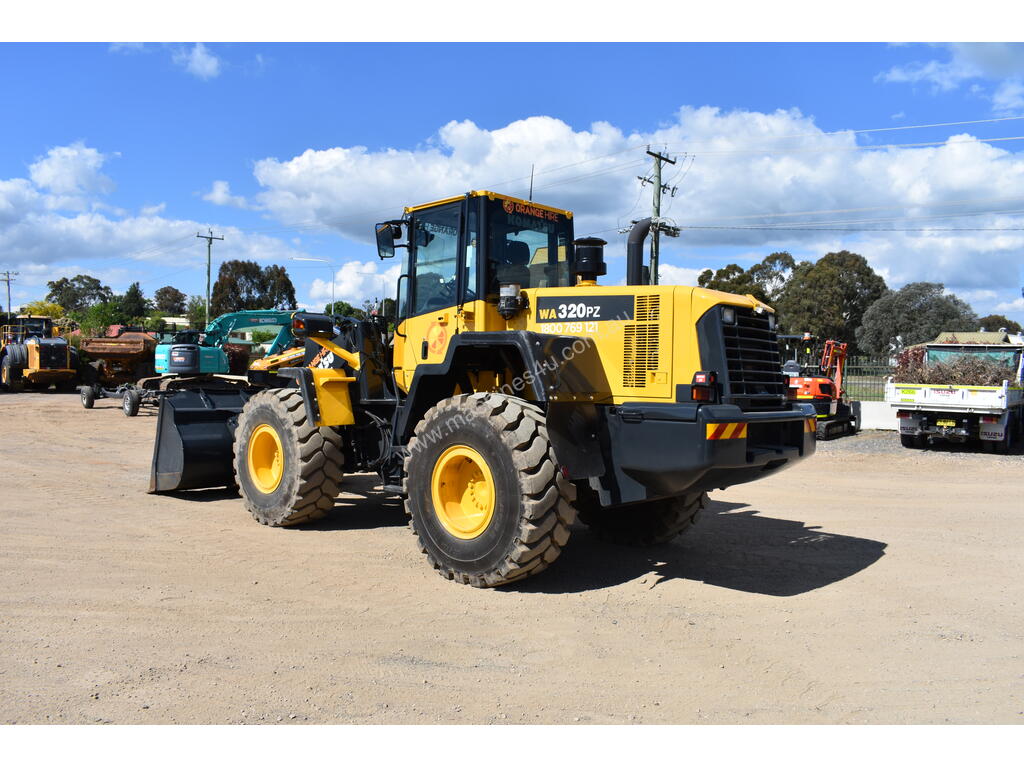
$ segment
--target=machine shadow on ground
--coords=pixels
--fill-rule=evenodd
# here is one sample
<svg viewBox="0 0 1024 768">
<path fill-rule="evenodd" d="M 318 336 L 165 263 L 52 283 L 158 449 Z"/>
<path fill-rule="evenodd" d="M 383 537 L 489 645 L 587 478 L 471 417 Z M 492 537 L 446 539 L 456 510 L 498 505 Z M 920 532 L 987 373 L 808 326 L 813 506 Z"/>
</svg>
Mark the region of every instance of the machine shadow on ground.
<svg viewBox="0 0 1024 768">
<path fill-rule="evenodd" d="M 751 593 L 787 597 L 806 593 L 848 578 L 882 558 L 887 543 L 824 531 L 799 521 L 766 516 L 745 504 L 711 501 L 697 525 L 669 544 L 646 549 L 612 545 L 601 541 L 579 522 L 574 526 L 572 538 L 555 565 L 540 575 L 499 589 L 535 593 L 576 593 L 616 586 L 652 573 L 656 576 L 653 587 L 673 579 L 684 579 Z M 378 489 L 376 475 L 347 475 L 332 513 L 322 520 L 287 530 L 305 534 L 406 526 L 407 519 L 401 499 Z M 236 490 L 217 489 L 169 494 L 195 501 L 217 501 L 239 498 Z"/>
<path fill-rule="evenodd" d="M 594 537 L 584 526 L 575 526 L 572 539 L 557 562 L 547 571 L 531 579 L 502 588 L 521 592 L 570 593 L 587 591 L 619 585 L 653 572 L 656 578 L 651 588 L 673 579 L 684 579 L 751 593 L 789 597 L 819 589 L 852 576 L 881 559 L 887 545 L 882 542 L 823 531 L 800 521 L 769 517 L 742 504 L 711 501 L 697 525 L 669 544 L 644 550 L 607 544 Z"/>
</svg>

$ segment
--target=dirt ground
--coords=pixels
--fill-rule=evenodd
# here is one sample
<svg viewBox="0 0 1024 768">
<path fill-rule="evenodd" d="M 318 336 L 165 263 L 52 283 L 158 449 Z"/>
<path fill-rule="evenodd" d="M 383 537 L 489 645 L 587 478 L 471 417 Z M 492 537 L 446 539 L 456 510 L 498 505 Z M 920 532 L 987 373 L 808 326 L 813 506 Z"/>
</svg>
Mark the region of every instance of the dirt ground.
<svg viewBox="0 0 1024 768">
<path fill-rule="evenodd" d="M 717 493 L 698 527 L 670 545 L 643 551 L 605 546 L 580 527 L 560 560 L 541 577 L 487 592 L 450 584 L 433 573 L 417 550 L 399 502 L 376 494 L 369 476 L 351 478 L 330 519 L 298 530 L 267 529 L 250 519 L 239 499 L 218 491 L 154 497 L 146 494 L 155 420 L 152 410 L 128 420 L 110 399 L 85 412 L 74 395 L 0 393 L 0 722 L 21 723 L 1024 723 L 1024 587 L 1024 456 L 999 457 L 960 449 L 924 452 L 901 449 L 893 433 L 868 433 L 823 444 L 814 460 L 763 481 Z"/>
</svg>

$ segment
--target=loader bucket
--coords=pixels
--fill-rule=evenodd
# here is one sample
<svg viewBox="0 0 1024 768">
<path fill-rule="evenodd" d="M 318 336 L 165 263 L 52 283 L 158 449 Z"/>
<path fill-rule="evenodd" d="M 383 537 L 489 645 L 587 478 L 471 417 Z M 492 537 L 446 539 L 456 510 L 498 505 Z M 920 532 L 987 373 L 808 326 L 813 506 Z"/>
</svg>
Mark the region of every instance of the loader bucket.
<svg viewBox="0 0 1024 768">
<path fill-rule="evenodd" d="M 158 417 L 149 491 L 155 493 L 194 489 L 229 487 L 234 486 L 233 457 L 233 439 L 238 416 L 250 395 L 243 389 L 183 389 L 161 397 Z"/>
</svg>

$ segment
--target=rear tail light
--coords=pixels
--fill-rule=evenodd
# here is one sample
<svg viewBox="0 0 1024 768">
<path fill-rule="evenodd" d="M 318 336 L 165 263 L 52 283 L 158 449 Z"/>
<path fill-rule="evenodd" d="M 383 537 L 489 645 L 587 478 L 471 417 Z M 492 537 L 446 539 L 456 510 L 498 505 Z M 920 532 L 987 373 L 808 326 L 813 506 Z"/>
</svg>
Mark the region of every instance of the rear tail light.
<svg viewBox="0 0 1024 768">
<path fill-rule="evenodd" d="M 691 384 L 691 399 L 698 402 L 717 402 L 717 374 L 713 371 L 699 371 L 694 374 Z"/>
<path fill-rule="evenodd" d="M 980 421 L 987 424 L 996 423 L 999 421 L 999 417 L 992 415 L 983 415 L 980 417 Z"/>
<path fill-rule="evenodd" d="M 898 411 L 897 414 L 897 418 L 902 419 L 910 418 L 911 414 L 907 411 Z"/>
<path fill-rule="evenodd" d="M 691 396 L 694 401 L 703 402 L 713 402 L 715 398 L 713 388 L 705 386 L 693 386 L 691 389 Z"/>
</svg>

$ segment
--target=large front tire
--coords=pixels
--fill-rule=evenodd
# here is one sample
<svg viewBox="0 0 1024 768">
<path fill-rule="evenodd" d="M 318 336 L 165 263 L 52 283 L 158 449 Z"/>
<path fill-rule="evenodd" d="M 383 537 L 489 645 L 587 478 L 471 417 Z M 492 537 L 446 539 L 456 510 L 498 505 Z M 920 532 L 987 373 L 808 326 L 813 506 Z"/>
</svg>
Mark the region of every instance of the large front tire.
<svg viewBox="0 0 1024 768">
<path fill-rule="evenodd" d="M 580 506 L 580 521 L 589 527 L 598 538 L 613 544 L 637 547 L 648 547 L 667 543 L 690 528 L 698 521 L 700 513 L 707 501 L 706 493 L 696 493 L 617 507 L 600 508 L 595 495 L 591 490 L 586 504 Z"/>
<path fill-rule="evenodd" d="M 341 436 L 332 428 L 318 428 L 308 420 L 302 397 L 298 389 L 267 389 L 256 394 L 245 405 L 239 419 L 234 446 L 234 463 L 235 477 L 246 507 L 258 522 L 274 527 L 299 525 L 321 518 L 330 511 L 340 490 L 343 462 Z"/>
<path fill-rule="evenodd" d="M 426 412 L 409 443 L 405 467 L 406 508 L 412 530 L 432 566 L 448 579 L 477 587 L 497 587 L 539 573 L 558 557 L 569 538 L 575 511 L 572 505 L 576 488 L 562 476 L 549 440 L 543 412 L 536 406 L 519 398 L 493 393 L 478 393 L 447 398 Z"/>
<path fill-rule="evenodd" d="M 0 384 L 9 391 L 14 392 L 19 392 L 24 390 L 24 382 L 22 378 L 22 369 L 15 361 L 15 354 L 9 353 L 3 357 L 2 365 L 0 363 Z"/>
</svg>

